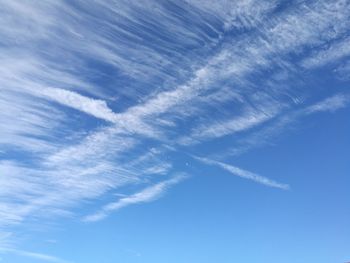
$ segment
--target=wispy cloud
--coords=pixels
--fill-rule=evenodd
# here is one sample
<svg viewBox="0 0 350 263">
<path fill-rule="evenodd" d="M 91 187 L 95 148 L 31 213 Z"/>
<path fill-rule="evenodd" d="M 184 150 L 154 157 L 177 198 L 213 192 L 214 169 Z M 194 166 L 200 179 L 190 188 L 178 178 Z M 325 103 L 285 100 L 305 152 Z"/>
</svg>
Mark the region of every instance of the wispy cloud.
<svg viewBox="0 0 350 263">
<path fill-rule="evenodd" d="M 245 131 L 251 129 L 264 123 L 274 118 L 282 109 L 282 105 L 277 105 L 273 102 L 270 102 L 270 105 L 262 106 L 257 109 L 256 108 L 248 107 L 239 115 L 231 119 L 209 124 L 206 123 L 198 127 L 195 127 L 194 131 L 188 136 L 180 138 L 179 142 L 186 145 L 189 144 L 198 143 L 199 141 L 208 140 L 214 138 L 219 138 L 223 136 Z"/>
<path fill-rule="evenodd" d="M 51 255 L 40 253 L 33 252 L 22 250 L 10 248 L 0 248 L 0 253 L 4 253 L 15 254 L 20 256 L 34 259 L 39 260 L 44 262 L 61 263 L 72 263 L 72 261 L 68 261 Z"/>
<path fill-rule="evenodd" d="M 302 61 L 302 65 L 307 68 L 314 68 L 321 67 L 332 62 L 335 62 L 350 56 L 350 38 L 347 38 L 340 41 L 335 42 L 332 46 L 326 45 L 329 48 L 323 48 L 320 50 L 315 51 L 311 56 Z"/>
<path fill-rule="evenodd" d="M 166 191 L 170 187 L 182 181 L 186 177 L 182 176 L 177 176 L 173 178 L 153 185 L 148 187 L 137 193 L 122 198 L 115 202 L 110 203 L 106 205 L 98 212 L 94 214 L 87 216 L 82 220 L 88 222 L 92 222 L 101 220 L 106 217 L 111 213 L 127 206 L 142 203 L 150 202 L 161 197 Z"/>
<path fill-rule="evenodd" d="M 349 106 L 350 102 L 348 93 L 339 93 L 309 105 L 289 111 L 276 117 L 270 124 L 243 137 L 234 144 L 229 145 L 220 152 L 213 156 L 220 158 L 239 155 L 248 151 L 253 148 L 260 147 L 264 145 L 268 145 L 270 146 L 275 144 L 275 139 L 282 134 L 288 134 L 292 130 L 298 129 L 298 124 L 306 117 L 310 115 L 331 112 L 335 112 L 338 110 Z"/>
<path fill-rule="evenodd" d="M 204 163 L 217 166 L 223 169 L 236 176 L 242 177 L 242 178 L 254 181 L 254 182 L 265 185 L 271 187 L 278 188 L 284 190 L 288 190 L 290 185 L 286 184 L 280 183 L 268 178 L 254 173 L 246 170 L 244 170 L 235 166 L 227 164 L 217 161 L 201 157 L 196 157 L 194 158 Z"/>
<path fill-rule="evenodd" d="M 165 146 L 173 147 L 173 152 L 192 150 L 222 136 L 240 135 L 232 144 L 246 143 L 246 134 L 254 133 L 250 145 L 257 145 L 259 140 L 290 122 L 285 121 L 278 128 L 273 121 L 293 119 L 297 115 L 338 109 L 348 104 L 348 95 L 338 95 L 310 107 L 306 98 L 313 98 L 316 89 L 308 89 L 300 76 L 301 64 L 313 74 L 313 69 L 344 60 L 349 54 L 347 32 L 350 27 L 349 2 L 341 0 L 299 2 L 283 5 L 278 1 L 221 1 L 191 0 L 169 4 L 162 1 L 151 2 L 103 1 L 79 1 L 75 6 L 66 1 L 24 2 L 3 0 L 0 12 L 0 59 L 3 66 L 0 70 L 0 144 L 1 148 L 0 175 L 0 225 L 17 224 L 31 218 L 54 213 L 66 216 L 85 200 L 93 200 L 121 187 L 147 181 L 150 186 L 140 193 L 126 197 L 105 207 L 94 216 L 105 217 L 112 211 L 128 205 L 145 202 L 158 198 L 170 185 L 178 183 L 168 177 L 174 166 Z M 233 166 L 203 158 L 203 164 L 218 166 L 234 174 L 269 186 L 286 189 L 287 186 Z M 155 184 L 155 174 L 165 176 L 163 183 Z"/>
<path fill-rule="evenodd" d="M 41 89 L 37 91 L 33 92 L 33 93 L 61 104 L 81 111 L 88 114 L 101 119 L 112 122 L 115 122 L 116 117 L 114 112 L 108 107 L 106 102 L 102 100 L 98 99 L 94 99 L 84 96 L 72 91 L 62 89 L 54 88 L 48 88 L 44 89 Z"/>
<path fill-rule="evenodd" d="M 315 104 L 310 106 L 305 109 L 306 113 L 328 112 L 334 112 L 338 110 L 339 109 L 346 107 L 350 102 L 350 96 L 347 94 L 337 94 L 333 96 L 325 99 Z"/>
</svg>

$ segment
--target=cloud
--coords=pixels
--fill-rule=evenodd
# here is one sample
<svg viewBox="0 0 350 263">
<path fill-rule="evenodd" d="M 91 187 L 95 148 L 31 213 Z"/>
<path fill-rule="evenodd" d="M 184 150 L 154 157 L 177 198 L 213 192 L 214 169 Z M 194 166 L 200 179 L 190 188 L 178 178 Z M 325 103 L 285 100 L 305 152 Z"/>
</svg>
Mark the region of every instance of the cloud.
<svg viewBox="0 0 350 263">
<path fill-rule="evenodd" d="M 350 96 L 347 94 L 337 94 L 335 95 L 327 98 L 322 101 L 319 102 L 306 108 L 305 110 L 308 114 L 312 113 L 323 112 L 334 112 L 339 109 L 346 107 L 350 101 Z"/>
<path fill-rule="evenodd" d="M 307 58 L 302 61 L 302 66 L 303 66 L 310 69 L 320 67 L 340 60 L 346 57 L 350 56 L 350 38 L 346 38 L 331 45 L 329 46 L 328 44 L 328 48 L 324 48 L 320 50 L 315 51 L 311 56 Z"/>
<path fill-rule="evenodd" d="M 245 108 L 242 113 L 236 117 L 232 118 L 228 120 L 220 121 L 210 124 L 207 123 L 195 128 L 191 135 L 186 137 L 180 138 L 179 142 L 185 145 L 196 143 L 200 141 L 206 140 L 214 138 L 219 138 L 223 136 L 240 132 L 243 132 L 252 128 L 260 125 L 274 118 L 282 110 L 282 106 L 278 105 L 274 105 L 274 103 L 270 103 L 269 105 L 255 108 L 249 107 Z"/>
<path fill-rule="evenodd" d="M 193 151 L 214 139 L 233 134 L 238 136 L 232 144 L 246 143 L 245 136 L 256 135 L 246 146 L 259 144 L 260 139 L 283 128 L 284 123 L 275 128 L 275 121 L 293 119 L 295 108 L 307 108 L 303 98 L 312 98 L 318 89 L 308 89 L 301 79 L 300 65 L 326 65 L 345 58 L 348 53 L 346 34 L 350 25 L 348 1 L 314 1 L 281 5 L 279 1 L 224 1 L 188 0 L 184 8 L 180 2 L 170 6 L 161 2 L 100 1 L 83 1 L 73 5 L 66 1 L 31 2 L 4 1 L 0 12 L 0 59 L 3 66 L 0 70 L 0 143 L 1 148 L 0 177 L 0 227 L 23 223 L 27 220 L 53 215 L 67 216 L 75 212 L 75 208 L 125 186 L 148 182 L 150 190 L 126 197 L 102 209 L 102 217 L 129 204 L 146 202 L 161 195 L 169 184 L 154 185 L 153 175 L 162 174 L 166 183 L 171 169 L 177 167 L 169 157 L 167 147 L 174 149 L 171 153 Z M 226 164 L 206 161 L 239 176 L 268 185 L 282 188 L 286 186 L 250 172 Z M 304 110 L 309 113 L 334 110 L 344 106 L 348 100 L 339 96 Z"/>
<path fill-rule="evenodd" d="M 194 158 L 206 164 L 213 165 L 217 166 L 223 169 L 236 176 L 242 177 L 242 178 L 254 181 L 254 182 L 265 185 L 270 187 L 277 188 L 284 190 L 289 190 L 289 185 L 277 182 L 268 178 L 240 168 L 220 162 L 200 157 L 196 157 Z"/>
<path fill-rule="evenodd" d="M 221 153 L 217 153 L 212 156 L 218 157 L 215 159 L 231 156 L 236 156 L 244 153 L 254 148 L 260 147 L 264 145 L 275 145 L 274 141 L 280 134 L 288 134 L 291 130 L 298 129 L 298 124 L 306 117 L 312 114 L 316 114 L 330 112 L 334 112 L 348 106 L 350 101 L 348 93 L 339 93 L 314 103 L 307 106 L 304 105 L 300 108 L 293 109 L 279 115 L 267 125 L 245 136 L 240 138 L 240 140 L 222 149 Z"/>
<path fill-rule="evenodd" d="M 127 206 L 136 204 L 140 203 L 144 203 L 153 201 L 161 197 L 166 191 L 170 187 L 182 181 L 186 177 L 182 176 L 178 176 L 173 178 L 153 185 L 146 188 L 139 192 L 126 197 L 123 197 L 116 202 L 113 202 L 106 205 L 99 211 L 97 213 L 86 216 L 83 221 L 89 222 L 93 222 L 101 220 L 107 216 L 111 213 Z"/>
<path fill-rule="evenodd" d="M 33 94 L 38 94 L 38 95 L 51 100 L 59 103 L 66 106 L 76 109 L 93 116 L 110 122 L 115 122 L 116 114 L 108 107 L 106 102 L 102 100 L 94 99 L 84 96 L 72 91 L 62 89 L 54 88 L 47 88 L 45 89 L 41 89 Z"/>
<path fill-rule="evenodd" d="M 0 253 L 9 253 L 38 260 L 45 262 L 60 263 L 72 263 L 72 261 L 68 261 L 51 255 L 33 252 L 16 249 L 10 248 L 0 248 Z"/>
<path fill-rule="evenodd" d="M 115 113 L 110 109 L 105 101 L 99 99 L 95 99 L 79 94 L 79 93 L 67 90 L 55 88 L 43 88 L 36 91 L 33 90 L 31 94 L 48 99 L 63 105 L 80 111 L 95 117 L 115 124 L 121 129 L 125 132 L 134 132 L 151 137 L 155 136 L 159 133 L 151 127 L 142 122 L 141 118 L 135 118 L 132 113 L 123 114 L 119 114 Z"/>
</svg>

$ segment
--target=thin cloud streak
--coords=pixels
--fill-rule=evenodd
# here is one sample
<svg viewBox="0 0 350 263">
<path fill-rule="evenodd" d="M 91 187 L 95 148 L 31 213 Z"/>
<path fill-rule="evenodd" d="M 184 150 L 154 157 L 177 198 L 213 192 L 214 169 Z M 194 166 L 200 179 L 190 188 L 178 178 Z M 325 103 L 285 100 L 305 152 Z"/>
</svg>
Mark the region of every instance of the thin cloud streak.
<svg viewBox="0 0 350 263">
<path fill-rule="evenodd" d="M 224 153 L 213 155 L 219 159 L 224 158 L 230 156 L 236 156 L 244 153 L 251 149 L 265 145 L 271 145 L 272 139 L 283 133 L 287 133 L 286 129 L 290 129 L 292 126 L 297 127 L 298 122 L 309 115 L 325 113 L 329 112 L 333 113 L 341 109 L 348 107 L 350 103 L 350 97 L 348 93 L 338 93 L 338 94 L 331 96 L 307 106 L 298 109 L 292 110 L 286 113 L 279 116 L 269 125 L 250 134 L 245 137 L 240 139 L 235 147 L 230 146 L 230 149 L 224 149 Z"/>
<path fill-rule="evenodd" d="M 47 89 L 42 89 L 36 92 L 38 95 L 51 100 L 57 102 L 61 104 L 75 109 L 91 115 L 98 118 L 111 122 L 115 122 L 115 113 L 108 107 L 106 102 L 102 100 L 90 98 L 79 94 L 75 92 L 67 90 L 55 88 L 45 88 Z"/>
<path fill-rule="evenodd" d="M 263 176 L 254 173 L 246 170 L 244 170 L 235 166 L 226 164 L 221 162 L 201 157 L 193 157 L 196 159 L 206 164 L 210 165 L 214 165 L 219 167 L 227 171 L 236 176 L 238 176 L 245 179 L 251 180 L 257 183 L 267 186 L 284 190 L 289 190 L 290 188 L 288 184 L 286 184 L 280 183 Z"/>
<path fill-rule="evenodd" d="M 349 53 L 348 38 L 341 42 L 349 27 L 349 1 L 314 1 L 291 4 L 274 13 L 275 8 L 280 8 L 278 1 L 222 1 L 188 0 L 183 13 L 175 14 L 163 2 L 103 1 L 78 1 L 75 6 L 63 1 L 38 2 L 34 5 L 30 2 L 3 1 L 3 7 L 0 11 L 0 59 L 4 65 L 0 70 L 0 151 L 5 160 L 0 163 L 0 195 L 7 198 L 0 206 L 0 226 L 24 221 L 32 216 L 40 217 L 42 210 L 61 215 L 72 211 L 85 200 L 93 200 L 124 185 L 134 185 L 150 174 L 168 174 L 174 164 L 161 158 L 166 152 L 144 156 L 144 152 L 165 143 L 177 149 L 179 141 L 184 147 L 196 147 L 195 142 L 204 144 L 215 138 L 238 133 L 243 136 L 254 129 L 258 139 L 270 133 L 274 128 L 270 121 L 285 117 L 283 110 L 293 108 L 297 97 L 313 97 L 312 89 L 304 89 L 300 94 L 284 83 L 297 73 L 304 61 L 311 75 L 313 69 L 344 59 Z M 221 163 L 211 163 L 244 178 L 282 189 L 283 185 L 242 169 Z M 306 112 L 332 111 L 346 106 L 348 101 L 340 96 L 310 107 Z M 32 167 L 20 160 L 6 161 L 22 154 Z M 136 196 L 123 201 L 124 206 L 137 201 Z M 280 81 L 273 81 L 274 74 L 265 74 L 276 71 Z M 311 48 L 317 51 L 299 58 Z M 77 110 L 73 115 L 66 107 Z M 290 61 L 289 57 L 295 57 L 297 62 Z M 106 122 L 97 122 L 95 117 Z"/>
<path fill-rule="evenodd" d="M 22 250 L 10 248 L 0 248 L 0 253 L 6 253 L 15 254 L 20 256 L 34 259 L 39 260 L 44 262 L 59 263 L 73 263 L 72 261 L 68 261 L 51 255 Z"/>
<path fill-rule="evenodd" d="M 127 206 L 136 204 L 141 203 L 145 203 L 153 201 L 161 197 L 168 189 L 170 187 L 180 182 L 186 178 L 183 176 L 176 176 L 176 177 L 156 184 L 148 187 L 139 192 L 129 196 L 121 198 L 117 202 L 113 202 L 103 206 L 101 210 L 94 214 L 89 215 L 84 218 L 83 217 L 83 221 L 88 222 L 93 222 L 101 220 L 108 216 L 111 213 Z"/>
<path fill-rule="evenodd" d="M 350 95 L 348 94 L 337 94 L 335 95 L 327 98 L 322 101 L 319 102 L 306 108 L 305 111 L 308 114 L 320 112 L 334 112 L 342 108 L 345 108 L 350 102 Z"/>
<path fill-rule="evenodd" d="M 350 56 L 350 37 L 335 43 L 326 49 L 319 50 L 315 52 L 309 57 L 302 61 L 302 66 L 306 68 L 318 68 L 330 63 L 338 61 Z"/>
</svg>

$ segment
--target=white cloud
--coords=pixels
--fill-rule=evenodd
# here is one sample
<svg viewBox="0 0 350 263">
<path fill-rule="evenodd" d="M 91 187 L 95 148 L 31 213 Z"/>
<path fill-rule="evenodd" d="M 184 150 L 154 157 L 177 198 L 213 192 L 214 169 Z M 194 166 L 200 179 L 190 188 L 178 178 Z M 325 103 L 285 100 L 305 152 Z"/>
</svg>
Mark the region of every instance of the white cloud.
<svg viewBox="0 0 350 263">
<path fill-rule="evenodd" d="M 221 153 L 214 155 L 220 158 L 239 155 L 253 148 L 260 147 L 263 145 L 274 145 L 273 139 L 282 134 L 287 134 L 289 131 L 297 128 L 300 121 L 308 115 L 327 112 L 334 112 L 348 106 L 350 102 L 350 96 L 346 93 L 341 93 L 329 97 L 313 104 L 301 108 L 295 109 L 279 116 L 270 124 L 240 139 L 235 146 L 228 149 L 224 148 Z"/>
<path fill-rule="evenodd" d="M 236 176 L 242 177 L 242 178 L 254 181 L 254 182 L 265 185 L 271 187 L 278 188 L 283 190 L 287 190 L 289 189 L 289 185 L 277 182 L 268 178 L 254 173 L 246 170 L 244 170 L 235 166 L 212 160 L 205 158 L 200 157 L 196 157 L 194 158 L 206 164 L 218 166 Z"/>
<path fill-rule="evenodd" d="M 350 56 L 350 38 L 345 38 L 347 39 L 342 40 L 331 45 L 327 44 L 328 48 L 324 48 L 320 50 L 315 51 L 311 56 L 307 58 L 302 61 L 302 66 L 303 66 L 307 68 L 314 68 L 323 66 L 327 64 L 341 60 L 343 58 Z"/>
<path fill-rule="evenodd" d="M 333 96 L 325 99 L 315 104 L 310 106 L 305 109 L 306 113 L 328 112 L 333 112 L 339 109 L 346 107 L 350 101 L 350 96 L 346 94 L 337 94 Z"/>
<path fill-rule="evenodd" d="M 275 105 L 271 106 L 267 107 L 263 107 L 262 109 L 255 109 L 249 108 L 245 110 L 242 114 L 236 117 L 229 120 L 222 121 L 216 122 L 210 124 L 206 123 L 199 127 L 196 127 L 194 131 L 190 136 L 186 137 L 180 139 L 180 143 L 186 144 L 191 144 L 203 140 L 207 140 L 213 138 L 218 138 L 227 135 L 245 131 L 262 124 L 267 121 L 273 118 L 278 114 L 281 109 Z"/>
<path fill-rule="evenodd" d="M 126 197 L 123 197 L 116 202 L 113 202 L 106 205 L 99 211 L 97 213 L 86 216 L 83 220 L 87 222 L 92 222 L 101 220 L 110 214 L 111 212 L 116 211 L 127 206 L 142 203 L 150 202 L 159 198 L 165 193 L 168 188 L 178 183 L 184 179 L 184 176 L 178 176 L 173 178 L 153 185 L 146 188 L 139 192 Z"/>
<path fill-rule="evenodd" d="M 172 166 L 171 162 L 162 158 L 164 152 L 145 156 L 145 152 L 159 144 L 169 144 L 177 151 L 177 137 L 187 142 L 203 141 L 234 133 L 242 134 L 279 116 L 283 108 L 291 105 L 284 97 L 297 97 L 289 86 L 267 85 L 270 76 L 260 77 L 263 71 L 272 72 L 277 66 L 288 76 L 297 70 L 285 55 L 302 53 L 305 48 L 317 48 L 341 38 L 349 27 L 348 1 L 317 1 L 296 3 L 273 14 L 277 1 L 188 1 L 186 16 L 174 14 L 157 2 L 103 1 L 81 2 L 74 7 L 63 1 L 33 2 L 3 1 L 0 13 L 0 59 L 3 66 L 0 70 L 0 141 L 2 157 L 8 152 L 16 151 L 14 155 L 24 157 L 16 161 L 0 163 L 0 196 L 7 198 L 0 204 L 0 224 L 18 223 L 32 216 L 38 217 L 54 213 L 63 215 L 86 199 L 91 200 L 121 186 L 138 182 L 148 173 L 167 175 Z M 138 194 L 127 197 L 102 209 L 103 215 L 127 205 L 147 201 L 158 197 L 169 185 L 160 183 Z M 216 162 L 212 163 L 237 175 L 267 185 L 283 188 L 284 185 L 239 168 Z M 315 55 L 318 63 L 328 63 L 349 53 L 345 41 Z M 309 112 L 327 111 L 342 107 L 347 103 L 343 98 L 337 97 L 309 108 Z M 107 121 L 102 124 L 95 122 L 82 123 L 57 104 L 72 108 L 86 114 Z M 112 105 L 113 97 L 120 97 L 118 104 Z M 252 82 L 257 76 L 259 83 Z M 270 95 L 275 101 L 267 99 Z"/>
<path fill-rule="evenodd" d="M 43 97 L 59 103 L 66 106 L 76 109 L 91 115 L 98 118 L 111 122 L 115 122 L 116 114 L 108 107 L 106 102 L 102 100 L 89 98 L 90 97 L 83 96 L 75 92 L 67 90 L 55 88 L 47 88 L 38 90 L 36 94 Z"/>
<path fill-rule="evenodd" d="M 51 255 L 40 253 L 33 252 L 16 249 L 10 248 L 0 248 L 0 253 L 9 253 L 38 260 L 45 262 L 60 263 L 72 263 L 72 261 L 68 261 Z"/>
</svg>

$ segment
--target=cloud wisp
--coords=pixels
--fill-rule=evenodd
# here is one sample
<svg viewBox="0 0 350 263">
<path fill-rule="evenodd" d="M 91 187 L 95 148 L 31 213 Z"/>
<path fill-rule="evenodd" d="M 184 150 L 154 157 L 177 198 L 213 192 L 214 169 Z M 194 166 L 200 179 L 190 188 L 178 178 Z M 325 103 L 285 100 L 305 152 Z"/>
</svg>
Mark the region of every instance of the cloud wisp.
<svg viewBox="0 0 350 263">
<path fill-rule="evenodd" d="M 297 2 L 285 5 L 279 1 L 257 0 L 220 1 L 189 0 L 168 4 L 161 1 L 142 3 L 135 1 L 79 1 L 74 5 L 66 1 L 24 2 L 3 0 L 0 12 L 0 60 L 4 66 L 0 70 L 0 196 L 0 227 L 21 223 L 44 214 L 65 216 L 75 212 L 75 207 L 97 199 L 125 186 L 144 183 L 146 189 L 107 205 L 90 217 L 90 221 L 98 220 L 123 207 L 156 199 L 171 186 L 181 180 L 170 178 L 176 168 L 171 157 L 182 152 L 195 153 L 219 139 L 233 138 L 232 144 L 245 144 L 245 148 L 259 144 L 262 138 L 283 129 L 294 118 L 318 112 L 333 111 L 348 106 L 349 96 L 342 92 L 314 105 L 309 105 L 318 88 L 308 88 L 305 71 L 311 76 L 329 64 L 347 71 L 346 61 L 349 56 L 348 31 L 350 27 L 349 2 L 345 0 Z M 288 186 L 234 166 L 211 160 L 207 157 L 199 159 L 203 165 L 215 165 L 235 175 L 267 186 L 284 189 Z M 215 155 L 218 150 L 207 147 L 209 156 Z M 164 181 L 159 183 L 159 176 L 164 176 Z M 173 148 L 170 154 L 166 147 Z"/>
<path fill-rule="evenodd" d="M 320 112 L 334 112 L 342 108 L 345 108 L 350 102 L 350 98 L 349 94 L 337 94 L 335 95 L 327 98 L 322 101 L 319 102 L 306 108 L 305 110 L 308 114 Z"/>
<path fill-rule="evenodd" d="M 14 254 L 23 257 L 29 258 L 43 262 L 60 263 L 74 263 L 71 261 L 65 260 L 51 255 L 40 253 L 28 251 L 20 250 L 21 249 L 5 248 L 0 248 L 0 253 L 5 253 Z"/>
<path fill-rule="evenodd" d="M 286 184 L 280 183 L 268 178 L 254 173 L 246 170 L 244 170 L 235 166 L 227 164 L 217 161 L 205 158 L 199 157 L 193 157 L 196 159 L 204 163 L 209 165 L 213 165 L 221 168 L 236 176 L 249 180 L 251 180 L 255 182 L 269 187 L 282 189 L 283 190 L 289 190 L 290 188 L 288 184 Z"/>
<path fill-rule="evenodd" d="M 177 176 L 173 178 L 165 181 L 163 181 L 158 183 L 150 186 L 134 194 L 124 197 L 120 198 L 117 202 L 113 202 L 103 206 L 101 210 L 96 213 L 86 216 L 82 221 L 89 222 L 93 222 L 101 220 L 108 216 L 111 213 L 118 210 L 130 205 L 133 205 L 141 203 L 145 203 L 153 201 L 159 198 L 172 186 L 180 182 L 186 178 L 183 176 Z"/>
</svg>

